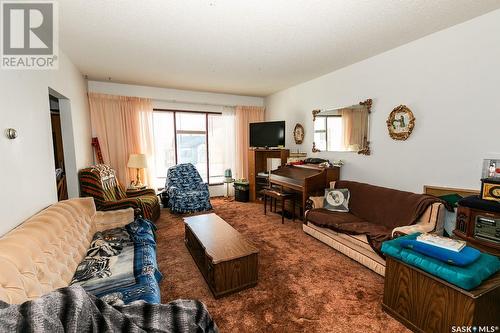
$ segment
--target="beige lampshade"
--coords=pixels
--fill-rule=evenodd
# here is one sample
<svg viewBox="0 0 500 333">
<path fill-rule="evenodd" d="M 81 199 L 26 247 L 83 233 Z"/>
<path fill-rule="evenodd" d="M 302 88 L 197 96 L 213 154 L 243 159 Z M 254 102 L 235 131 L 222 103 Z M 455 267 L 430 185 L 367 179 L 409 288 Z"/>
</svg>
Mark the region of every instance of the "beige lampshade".
<svg viewBox="0 0 500 333">
<path fill-rule="evenodd" d="M 143 168 L 147 168 L 147 159 L 145 154 L 131 154 L 128 161 L 127 167 L 132 168 L 142 169 Z"/>
</svg>

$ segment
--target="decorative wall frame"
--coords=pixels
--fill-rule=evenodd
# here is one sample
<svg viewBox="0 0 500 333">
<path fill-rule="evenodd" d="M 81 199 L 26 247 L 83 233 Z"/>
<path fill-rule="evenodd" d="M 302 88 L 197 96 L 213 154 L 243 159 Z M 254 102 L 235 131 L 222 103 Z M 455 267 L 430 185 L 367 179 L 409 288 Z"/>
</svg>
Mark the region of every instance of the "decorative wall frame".
<svg viewBox="0 0 500 333">
<path fill-rule="evenodd" d="M 294 128 L 293 132 L 293 136 L 296 144 L 302 144 L 304 139 L 304 133 L 305 135 L 304 128 L 301 124 L 297 123 Z"/>
<path fill-rule="evenodd" d="M 411 110 L 407 106 L 403 105 L 400 105 L 393 109 L 388 118 L 386 122 L 390 137 L 395 140 L 407 140 L 411 134 L 414 128 L 415 124 L 415 118 Z"/>
<path fill-rule="evenodd" d="M 335 116 L 335 113 L 342 109 L 348 108 L 366 111 L 367 115 L 366 122 L 366 132 L 361 144 L 358 144 L 360 149 L 352 150 L 340 150 L 345 151 L 356 152 L 363 155 L 370 155 L 371 151 L 369 146 L 370 142 L 368 138 L 370 130 L 370 125 L 369 116 L 371 113 L 372 103 L 372 99 L 367 99 L 354 105 L 343 107 L 338 107 L 323 109 L 318 109 L 312 110 L 313 124 L 313 134 L 316 134 L 317 132 L 314 124 L 317 119 L 327 116 Z M 321 143 L 313 141 L 312 150 L 313 153 L 321 152 L 322 150 L 317 147 L 321 147 Z M 327 151 L 334 151 L 332 150 L 324 150 Z"/>
</svg>

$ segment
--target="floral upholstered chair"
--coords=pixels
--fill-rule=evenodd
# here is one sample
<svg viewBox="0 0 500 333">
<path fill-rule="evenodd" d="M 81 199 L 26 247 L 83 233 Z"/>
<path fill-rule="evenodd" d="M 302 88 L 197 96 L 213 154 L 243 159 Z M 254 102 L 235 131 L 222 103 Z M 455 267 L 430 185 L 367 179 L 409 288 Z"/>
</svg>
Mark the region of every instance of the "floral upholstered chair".
<svg viewBox="0 0 500 333">
<path fill-rule="evenodd" d="M 99 164 L 80 170 L 79 175 L 80 189 L 82 197 L 93 197 L 97 210 L 105 211 L 129 208 L 138 209 L 144 218 L 155 222 L 160 216 L 160 206 L 158 197 L 153 189 L 136 190 L 130 191 L 125 191 L 119 183 L 114 170 L 106 164 Z"/>
<path fill-rule="evenodd" d="M 189 163 L 184 164 L 179 164 L 168 169 L 165 190 L 162 194 L 162 201 L 165 206 L 170 208 L 173 213 L 184 213 L 206 211 L 212 209 L 209 192 L 208 184 L 204 183 L 200 175 L 194 166 Z"/>
</svg>

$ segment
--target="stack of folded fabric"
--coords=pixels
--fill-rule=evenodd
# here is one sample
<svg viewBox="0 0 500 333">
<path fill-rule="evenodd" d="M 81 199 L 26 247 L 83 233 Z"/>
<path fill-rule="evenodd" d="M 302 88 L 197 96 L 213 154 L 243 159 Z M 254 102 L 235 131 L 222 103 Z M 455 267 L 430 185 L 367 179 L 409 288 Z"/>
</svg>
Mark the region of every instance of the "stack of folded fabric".
<svg viewBox="0 0 500 333">
<path fill-rule="evenodd" d="M 486 279 L 500 270 L 500 260 L 498 257 L 483 253 L 474 248 L 467 246 L 462 242 L 444 238 L 439 240 L 435 236 L 425 234 L 415 233 L 384 242 L 381 249 L 384 254 L 391 256 L 408 264 L 414 266 L 442 279 L 467 290 L 473 289 L 481 284 Z"/>
<path fill-rule="evenodd" d="M 85 258 L 79 265 L 71 283 L 80 285 L 87 291 L 109 302 L 120 301 L 127 304 L 136 300 L 143 300 L 149 303 L 160 303 L 160 293 L 158 284 L 162 277 L 157 267 L 156 254 L 156 245 L 154 232 L 156 228 L 149 220 L 139 218 L 122 228 L 111 229 L 96 233 Z"/>
</svg>

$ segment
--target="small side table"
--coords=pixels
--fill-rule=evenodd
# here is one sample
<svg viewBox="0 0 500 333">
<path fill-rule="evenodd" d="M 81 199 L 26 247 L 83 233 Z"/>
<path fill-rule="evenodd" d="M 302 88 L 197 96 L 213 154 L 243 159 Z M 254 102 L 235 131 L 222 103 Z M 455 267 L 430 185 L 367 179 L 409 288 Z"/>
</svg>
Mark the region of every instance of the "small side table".
<svg viewBox="0 0 500 333">
<path fill-rule="evenodd" d="M 226 195 L 224 197 L 226 200 L 231 201 L 231 199 L 229 195 L 229 187 L 232 182 L 233 184 L 235 180 L 233 179 L 225 178 L 223 182 L 226 186 Z"/>
</svg>

